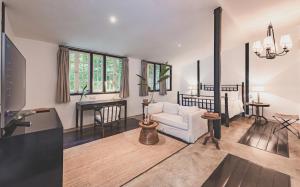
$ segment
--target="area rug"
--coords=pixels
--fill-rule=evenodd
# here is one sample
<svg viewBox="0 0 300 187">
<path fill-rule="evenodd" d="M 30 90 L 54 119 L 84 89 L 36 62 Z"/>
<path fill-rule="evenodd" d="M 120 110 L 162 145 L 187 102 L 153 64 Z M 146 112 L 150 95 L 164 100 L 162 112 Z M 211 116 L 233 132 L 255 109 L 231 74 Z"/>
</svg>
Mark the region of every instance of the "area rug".
<svg viewBox="0 0 300 187">
<path fill-rule="evenodd" d="M 98 186 L 104 187 L 107 186 L 119 186 L 134 178 L 165 159 L 187 146 L 187 144 L 164 135 L 159 134 L 159 144 L 148 146 L 139 143 L 138 138 L 139 138 L 140 128 L 136 129 L 98 140 L 70 148 L 64 150 L 64 163 L 63 186 Z"/>
<path fill-rule="evenodd" d="M 243 144 L 263 150 L 269 152 L 277 154 L 282 156 L 289 157 L 289 156 L 288 133 L 286 129 L 283 129 L 274 133 L 273 132 L 275 128 L 280 128 L 280 124 L 273 122 L 268 122 L 268 123 L 263 125 L 263 124 L 254 123 L 242 137 L 239 141 L 239 143 Z"/>
<path fill-rule="evenodd" d="M 271 169 L 266 168 L 249 161 L 230 154 L 229 153 L 214 171 L 202 186 L 205 187 L 220 187 L 224 186 L 233 187 L 248 186 L 250 187 L 254 186 L 259 187 L 264 187 L 268 186 L 273 187 L 291 187 L 291 181 L 290 176 L 276 171 Z"/>
</svg>

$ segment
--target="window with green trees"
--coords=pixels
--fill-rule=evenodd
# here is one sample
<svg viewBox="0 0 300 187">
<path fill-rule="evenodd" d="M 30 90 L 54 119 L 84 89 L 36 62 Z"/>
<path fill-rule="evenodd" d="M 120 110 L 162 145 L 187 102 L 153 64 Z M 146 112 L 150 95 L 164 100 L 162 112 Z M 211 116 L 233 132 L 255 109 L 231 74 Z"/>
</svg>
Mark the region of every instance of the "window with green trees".
<svg viewBox="0 0 300 187">
<path fill-rule="evenodd" d="M 69 56 L 69 71 L 70 89 L 70 93 L 77 93 L 81 91 L 87 84 L 87 89 L 89 89 L 89 78 L 90 66 L 89 68 L 90 62 L 90 55 L 87 53 L 82 52 L 78 52 L 70 51 Z"/>
<path fill-rule="evenodd" d="M 119 92 L 120 90 L 120 83 L 122 75 L 122 59 L 114 57 L 107 56 L 106 59 L 106 91 L 109 92 Z"/>
<path fill-rule="evenodd" d="M 85 86 L 88 94 L 107 93 L 115 93 L 120 91 L 120 85 L 122 74 L 122 58 L 120 57 L 111 56 L 98 53 L 85 51 L 75 50 L 69 49 L 69 71 L 70 89 L 70 93 L 74 95 L 81 94 Z"/>
<path fill-rule="evenodd" d="M 147 62 L 147 76 L 148 86 L 150 87 L 150 91 L 159 91 L 159 84 L 158 82 L 160 75 L 161 68 L 162 64 L 158 63 L 151 62 Z M 167 91 L 171 91 L 172 87 L 171 85 L 172 83 L 172 66 L 170 65 L 168 65 L 170 69 L 166 74 L 171 76 L 166 80 Z"/>
</svg>

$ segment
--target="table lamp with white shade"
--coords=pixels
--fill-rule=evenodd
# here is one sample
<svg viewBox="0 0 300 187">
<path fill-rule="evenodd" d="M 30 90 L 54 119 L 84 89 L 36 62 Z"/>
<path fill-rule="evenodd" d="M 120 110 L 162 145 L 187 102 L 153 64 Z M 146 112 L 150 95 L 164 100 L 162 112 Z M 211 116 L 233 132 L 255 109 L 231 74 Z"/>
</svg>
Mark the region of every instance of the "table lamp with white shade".
<svg viewBox="0 0 300 187">
<path fill-rule="evenodd" d="M 198 88 L 194 85 L 189 85 L 188 89 L 191 93 L 191 95 L 193 95 L 195 90 Z"/>
<path fill-rule="evenodd" d="M 252 89 L 253 92 L 257 92 L 257 103 L 261 103 L 260 100 L 260 93 L 263 92 L 264 92 L 264 87 L 262 86 L 253 86 Z"/>
</svg>

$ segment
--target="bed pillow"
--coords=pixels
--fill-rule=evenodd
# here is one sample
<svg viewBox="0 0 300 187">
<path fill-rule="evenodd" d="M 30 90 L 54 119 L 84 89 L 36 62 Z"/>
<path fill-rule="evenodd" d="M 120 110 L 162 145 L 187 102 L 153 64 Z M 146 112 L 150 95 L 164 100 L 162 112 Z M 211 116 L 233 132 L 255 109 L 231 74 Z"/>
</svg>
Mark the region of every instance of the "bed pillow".
<svg viewBox="0 0 300 187">
<path fill-rule="evenodd" d="M 160 102 L 156 103 L 153 103 L 149 104 L 148 109 L 148 113 L 151 114 L 155 114 L 163 112 L 163 108 L 164 104 Z"/>
<path fill-rule="evenodd" d="M 227 92 L 228 96 L 228 99 L 231 100 L 239 100 L 239 92 L 237 91 L 229 91 L 231 92 Z"/>
<path fill-rule="evenodd" d="M 200 95 L 205 96 L 214 96 L 214 91 L 201 90 L 200 93 Z"/>
<path fill-rule="evenodd" d="M 174 104 L 166 102 L 163 104 L 163 112 L 165 113 L 174 114 L 178 114 L 179 106 L 178 104 Z"/>
<path fill-rule="evenodd" d="M 221 94 L 222 97 L 225 97 L 225 93 L 227 93 L 229 101 L 230 100 L 239 100 L 240 96 L 239 95 L 239 91 L 222 91 Z"/>
</svg>

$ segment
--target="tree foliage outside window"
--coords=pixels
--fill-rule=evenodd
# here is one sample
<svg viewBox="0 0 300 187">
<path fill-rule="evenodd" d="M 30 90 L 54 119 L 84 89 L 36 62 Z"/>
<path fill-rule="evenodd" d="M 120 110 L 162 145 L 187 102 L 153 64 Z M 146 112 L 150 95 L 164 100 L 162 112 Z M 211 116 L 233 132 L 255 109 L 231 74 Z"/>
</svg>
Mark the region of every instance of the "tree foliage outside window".
<svg viewBox="0 0 300 187">
<path fill-rule="evenodd" d="M 113 57 L 106 56 L 106 91 L 109 92 L 119 92 L 120 90 L 120 83 L 122 75 L 122 59 Z"/>
<path fill-rule="evenodd" d="M 163 64 L 157 63 L 147 62 L 147 82 L 150 89 L 150 91 L 159 91 L 159 84 L 158 82 L 160 78 L 160 74 L 162 67 Z M 171 67 L 170 65 L 166 65 L 169 69 L 165 75 L 167 75 L 170 77 L 166 79 L 167 90 L 170 91 L 171 89 L 171 77 L 172 79 L 171 72 Z"/>
<path fill-rule="evenodd" d="M 103 68 L 104 60 L 102 55 L 93 54 L 93 91 L 96 92 L 103 92 Z"/>
<path fill-rule="evenodd" d="M 86 86 L 87 94 L 100 93 L 120 92 L 120 86 L 122 74 L 122 58 L 114 57 L 108 55 L 104 55 L 92 52 L 84 52 L 76 50 L 69 50 L 69 70 L 70 92 L 72 94 L 81 94 Z"/>
<path fill-rule="evenodd" d="M 147 73 L 148 79 L 147 77 L 148 81 L 148 85 L 151 91 L 155 90 L 154 89 L 154 64 L 152 64 L 148 63 L 147 66 Z"/>
<path fill-rule="evenodd" d="M 89 84 L 88 86 L 89 78 L 89 72 L 90 66 L 89 68 L 90 57 L 88 53 L 80 52 L 70 51 L 69 56 L 69 69 L 70 89 L 70 93 L 81 93 L 84 87 L 87 85 L 87 89 L 89 89 Z"/>
</svg>

